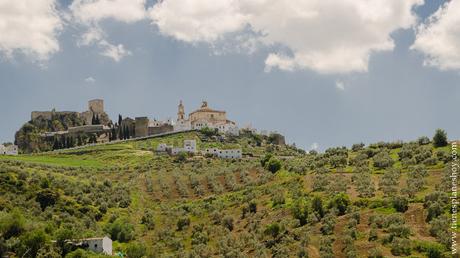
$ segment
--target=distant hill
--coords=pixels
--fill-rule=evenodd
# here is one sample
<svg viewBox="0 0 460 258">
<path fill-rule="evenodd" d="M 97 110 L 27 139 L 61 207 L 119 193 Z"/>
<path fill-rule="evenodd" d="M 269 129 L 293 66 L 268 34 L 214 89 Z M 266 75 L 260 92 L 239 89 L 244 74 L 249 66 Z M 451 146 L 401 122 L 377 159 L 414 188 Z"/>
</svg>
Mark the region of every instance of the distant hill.
<svg viewBox="0 0 460 258">
<path fill-rule="evenodd" d="M 35 257 L 104 257 L 97 254 L 82 250 L 74 250 L 63 240 L 108 235 L 114 240 L 114 252 L 124 252 L 129 257 L 388 257 L 392 256 L 431 257 L 449 257 L 450 236 L 448 232 L 449 212 L 449 147 L 434 147 L 429 139 L 410 142 L 378 143 L 367 146 L 356 144 L 350 149 L 343 147 L 331 148 L 322 153 L 308 153 L 289 145 L 276 145 L 270 137 L 249 133 L 224 139 L 199 132 L 188 132 L 164 137 L 41 154 L 12 156 L 0 156 L 0 256 Z M 227 148 L 241 148 L 245 156 L 240 160 L 226 160 L 196 155 L 183 159 L 154 151 L 160 142 L 180 147 L 185 139 L 196 139 L 199 150 L 210 147 Z M 24 128 L 39 131 L 47 126 L 32 123 Z M 72 120 L 62 127 L 80 123 Z"/>
</svg>

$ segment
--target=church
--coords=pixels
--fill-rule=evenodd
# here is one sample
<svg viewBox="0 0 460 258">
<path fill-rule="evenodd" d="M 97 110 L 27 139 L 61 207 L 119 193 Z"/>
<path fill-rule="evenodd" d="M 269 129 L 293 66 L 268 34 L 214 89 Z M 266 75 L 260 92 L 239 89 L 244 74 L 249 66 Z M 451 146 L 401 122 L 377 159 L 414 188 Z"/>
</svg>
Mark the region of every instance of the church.
<svg viewBox="0 0 460 258">
<path fill-rule="evenodd" d="M 177 120 L 174 126 L 174 131 L 199 130 L 206 127 L 211 128 L 216 128 L 220 132 L 235 135 L 239 135 L 239 130 L 235 122 L 228 120 L 225 111 L 215 110 L 209 107 L 207 101 L 203 101 L 200 108 L 190 113 L 186 119 L 184 106 L 181 100 L 178 106 Z"/>
</svg>

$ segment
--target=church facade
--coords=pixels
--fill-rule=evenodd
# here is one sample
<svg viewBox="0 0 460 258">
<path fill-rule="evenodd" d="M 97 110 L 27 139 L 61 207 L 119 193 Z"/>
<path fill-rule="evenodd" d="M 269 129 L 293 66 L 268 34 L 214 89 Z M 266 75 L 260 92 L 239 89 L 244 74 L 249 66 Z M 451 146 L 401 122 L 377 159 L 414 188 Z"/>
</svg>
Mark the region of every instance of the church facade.
<svg viewBox="0 0 460 258">
<path fill-rule="evenodd" d="M 232 134 L 238 136 L 239 130 L 235 122 L 228 120 L 225 111 L 216 110 L 209 107 L 207 101 L 203 101 L 200 108 L 190 113 L 187 118 L 185 114 L 185 108 L 181 100 L 178 106 L 177 120 L 174 126 L 174 131 L 199 130 L 206 127 L 218 129 L 219 132 Z"/>
</svg>

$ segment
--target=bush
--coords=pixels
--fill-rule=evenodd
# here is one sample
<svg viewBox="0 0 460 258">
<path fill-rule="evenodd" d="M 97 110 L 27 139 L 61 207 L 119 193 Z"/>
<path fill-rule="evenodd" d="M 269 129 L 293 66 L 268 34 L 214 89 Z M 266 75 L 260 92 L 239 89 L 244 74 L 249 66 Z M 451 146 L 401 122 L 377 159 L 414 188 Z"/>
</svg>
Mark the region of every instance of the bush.
<svg viewBox="0 0 460 258">
<path fill-rule="evenodd" d="M 409 202 L 408 198 L 407 198 L 403 196 L 395 196 L 397 197 L 393 198 L 393 207 L 399 212 L 403 212 L 407 211 Z"/>
<path fill-rule="evenodd" d="M 436 147 L 440 147 L 447 146 L 447 135 L 445 131 L 441 129 L 437 129 L 434 136 L 433 137 L 433 145 Z"/>
<path fill-rule="evenodd" d="M 350 201 L 348 195 L 347 195 L 343 193 L 336 195 L 331 201 L 329 204 L 329 208 L 333 208 L 337 209 L 338 213 L 339 216 L 345 214 L 349 204 L 350 204 Z"/>
<path fill-rule="evenodd" d="M 315 196 L 312 201 L 312 210 L 319 215 L 319 216 L 321 219 L 324 215 L 324 210 L 322 201 L 321 197 L 317 196 Z"/>
<path fill-rule="evenodd" d="M 129 243 L 126 248 L 126 251 L 127 257 L 132 258 L 140 258 L 145 257 L 147 253 L 145 245 L 141 243 Z"/>
<path fill-rule="evenodd" d="M 428 137 L 424 136 L 420 137 L 417 140 L 418 144 L 421 145 L 426 145 L 430 143 L 430 139 Z"/>
<path fill-rule="evenodd" d="M 25 229 L 25 219 L 21 212 L 20 211 L 15 209 L 11 213 L 4 215 L 0 218 L 0 235 L 7 240 L 8 239 L 12 237 L 16 237 L 23 233 Z"/>
<path fill-rule="evenodd" d="M 117 240 L 120 242 L 127 242 L 133 239 L 134 239 L 134 228 L 132 224 L 130 224 L 126 218 L 118 218 L 112 223 L 110 223 L 106 225 L 105 230 L 110 236 L 112 240 Z"/>
<path fill-rule="evenodd" d="M 377 248 L 374 248 L 370 249 L 369 253 L 368 258 L 384 258 L 384 257 L 381 250 Z"/>
<path fill-rule="evenodd" d="M 267 161 L 269 162 L 265 163 L 265 168 L 269 171 L 273 173 L 275 173 L 280 170 L 282 166 L 281 161 L 275 158 L 276 157 L 272 157 Z"/>
<path fill-rule="evenodd" d="M 404 255 L 407 256 L 411 254 L 411 245 L 410 240 L 401 238 L 396 238 L 392 241 L 391 248 L 391 252 L 393 255 L 400 256 Z"/>
<path fill-rule="evenodd" d="M 234 227 L 234 221 L 233 217 L 229 216 L 225 216 L 222 221 L 222 225 L 229 230 L 232 231 Z"/>
<path fill-rule="evenodd" d="M 394 161 L 388 153 L 387 151 L 381 151 L 373 157 L 374 167 L 378 168 L 383 169 L 390 167 L 394 164 Z"/>
<path fill-rule="evenodd" d="M 308 202 L 306 198 L 298 198 L 294 203 L 292 207 L 292 211 L 294 218 L 298 219 L 301 226 L 305 225 L 308 222 L 309 208 Z"/>
<path fill-rule="evenodd" d="M 277 191 L 273 196 L 271 199 L 272 199 L 272 202 L 274 207 L 277 206 L 285 204 L 285 199 L 284 192 L 282 191 Z"/>
<path fill-rule="evenodd" d="M 177 230 L 181 231 L 182 230 L 186 227 L 188 227 L 190 224 L 190 219 L 187 217 L 182 217 L 184 218 L 179 218 L 179 219 L 176 224 L 177 226 Z"/>
<path fill-rule="evenodd" d="M 276 238 L 279 234 L 281 232 L 281 228 L 279 224 L 275 222 L 268 225 L 267 226 L 264 232 L 266 235 L 270 235 L 274 238 Z"/>
<path fill-rule="evenodd" d="M 141 224 L 143 224 L 150 230 L 154 229 L 155 224 L 153 214 L 154 213 L 150 210 L 148 210 L 146 209 L 141 219 Z"/>
</svg>

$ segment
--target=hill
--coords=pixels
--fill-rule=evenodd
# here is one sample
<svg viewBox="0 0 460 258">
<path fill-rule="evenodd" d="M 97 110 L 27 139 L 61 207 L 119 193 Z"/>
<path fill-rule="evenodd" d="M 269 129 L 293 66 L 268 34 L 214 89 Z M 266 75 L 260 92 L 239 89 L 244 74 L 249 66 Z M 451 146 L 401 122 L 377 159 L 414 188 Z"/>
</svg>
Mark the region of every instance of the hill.
<svg viewBox="0 0 460 258">
<path fill-rule="evenodd" d="M 358 144 L 349 149 L 344 147 L 330 148 L 323 153 L 305 152 L 289 145 L 277 145 L 268 137 L 248 133 L 240 136 L 222 139 L 197 132 L 189 132 L 170 136 L 33 155 L 0 156 L 0 256 L 37 257 L 97 257 L 102 256 L 79 249 L 75 250 L 63 240 L 108 235 L 114 240 L 114 250 L 124 252 L 130 257 L 386 257 L 394 256 L 428 257 L 449 257 L 450 237 L 448 230 L 450 204 L 448 194 L 450 186 L 449 169 L 449 147 L 435 147 L 424 138 L 414 142 L 377 143 L 366 146 Z M 184 159 L 154 152 L 159 143 L 181 145 L 184 139 L 196 139 L 199 150 L 209 147 L 229 148 L 241 147 L 246 157 L 240 160 L 225 160 L 208 157 L 189 156 Z"/>
</svg>

